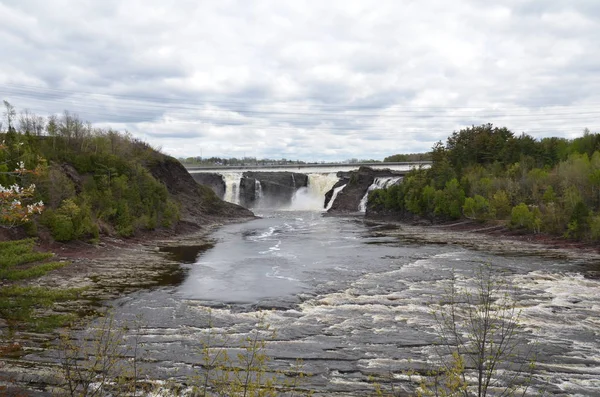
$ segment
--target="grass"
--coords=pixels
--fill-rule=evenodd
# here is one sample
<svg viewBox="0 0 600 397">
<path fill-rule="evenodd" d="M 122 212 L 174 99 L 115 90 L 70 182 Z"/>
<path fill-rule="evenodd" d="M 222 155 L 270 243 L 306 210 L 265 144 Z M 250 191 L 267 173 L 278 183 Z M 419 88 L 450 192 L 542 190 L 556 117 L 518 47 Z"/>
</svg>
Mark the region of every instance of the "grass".
<svg viewBox="0 0 600 397">
<path fill-rule="evenodd" d="M 38 278 L 52 271 L 66 266 L 68 262 L 46 261 L 55 255 L 49 252 L 35 252 L 35 239 L 20 240 L 0 242 L 0 317 L 6 320 L 12 330 L 18 328 L 37 331 L 45 331 L 53 329 L 73 320 L 74 316 L 69 314 L 56 314 L 51 312 L 52 306 L 58 302 L 76 299 L 81 289 L 56 289 L 44 287 L 21 285 L 20 281 Z"/>
<path fill-rule="evenodd" d="M 43 252 L 32 252 L 35 244 L 35 239 L 23 239 L 25 240 L 20 240 L 0 242 L 0 269 L 5 269 L 24 264 L 45 260 L 53 256 L 53 253 Z"/>
<path fill-rule="evenodd" d="M 0 279 L 5 280 L 14 281 L 35 278 L 40 277 L 51 271 L 64 267 L 68 263 L 64 262 L 48 262 L 50 263 L 45 263 L 34 265 L 26 269 L 0 269 Z"/>
</svg>

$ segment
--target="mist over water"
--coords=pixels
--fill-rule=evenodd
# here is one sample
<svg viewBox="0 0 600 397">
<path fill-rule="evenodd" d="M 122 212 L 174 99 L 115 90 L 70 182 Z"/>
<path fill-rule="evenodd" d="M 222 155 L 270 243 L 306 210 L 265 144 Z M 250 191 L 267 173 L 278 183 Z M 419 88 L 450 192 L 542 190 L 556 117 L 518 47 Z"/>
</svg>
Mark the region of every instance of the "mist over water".
<svg viewBox="0 0 600 397">
<path fill-rule="evenodd" d="M 257 211 L 263 218 L 240 224 L 227 225 L 214 233 L 215 246 L 198 257 L 194 264 L 188 264 L 188 276 L 181 285 L 132 295 L 118 301 L 117 317 L 129 318 L 141 313 L 148 324 L 143 330 L 144 354 L 148 356 L 147 369 L 154 377 L 184 380 L 201 360 L 198 353 L 208 326 L 208 308 L 212 308 L 213 329 L 234 339 L 246 337 L 256 326 L 256 314 L 262 310 L 266 320 L 277 332 L 276 340 L 269 343 L 268 351 L 275 369 L 289 369 L 297 357 L 303 359 L 306 371 L 313 374 L 306 382 L 319 395 L 363 396 L 374 391 L 370 377 L 430 365 L 435 337 L 434 322 L 430 314 L 431 304 L 438 302 L 454 270 L 461 284 L 472 282 L 479 264 L 488 263 L 516 289 L 525 329 L 524 342 L 536 349 L 539 363 L 531 392 L 543 390 L 552 395 L 600 395 L 600 293 L 600 281 L 586 277 L 586 265 L 561 260 L 522 256 L 498 256 L 455 246 L 418 244 L 381 236 L 376 229 L 366 226 L 360 218 L 323 217 L 319 211 L 288 211 Z"/>
</svg>

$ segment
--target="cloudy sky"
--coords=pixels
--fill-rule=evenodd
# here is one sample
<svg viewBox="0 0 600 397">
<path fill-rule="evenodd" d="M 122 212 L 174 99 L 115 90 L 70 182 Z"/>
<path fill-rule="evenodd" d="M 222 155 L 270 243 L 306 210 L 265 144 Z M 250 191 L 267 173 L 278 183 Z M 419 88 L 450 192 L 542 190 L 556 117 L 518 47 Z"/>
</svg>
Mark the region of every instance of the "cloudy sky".
<svg viewBox="0 0 600 397">
<path fill-rule="evenodd" d="M 596 133 L 600 122 L 600 1 L 596 0 L 453 0 L 302 1 L 224 0 L 0 0 L 0 99 L 8 100 L 19 110 L 28 109 L 43 116 L 68 110 L 95 124 L 127 131 L 175 156 L 248 156 L 310 160 L 379 159 L 391 154 L 428 151 L 434 143 L 462 127 L 489 122 L 540 138 L 546 136 L 577 137 L 586 126 Z"/>
</svg>

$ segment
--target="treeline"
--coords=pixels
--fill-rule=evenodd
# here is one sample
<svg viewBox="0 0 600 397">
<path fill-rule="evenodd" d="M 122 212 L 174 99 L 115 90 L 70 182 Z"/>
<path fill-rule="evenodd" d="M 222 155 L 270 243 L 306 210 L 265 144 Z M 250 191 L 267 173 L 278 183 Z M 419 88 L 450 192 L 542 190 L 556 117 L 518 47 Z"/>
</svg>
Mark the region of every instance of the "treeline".
<svg viewBox="0 0 600 397">
<path fill-rule="evenodd" d="M 591 133 L 586 129 L 581 137 L 571 140 L 553 137 L 537 140 L 526 134 L 517 136 L 505 128 L 499 128 L 489 124 L 470 127 L 454 133 L 447 139 L 446 144 L 439 142 L 432 148 L 432 168 L 412 171 L 404 179 L 402 184 L 383 190 L 378 190 L 370 193 L 367 212 L 372 213 L 391 214 L 406 218 L 421 217 L 436 221 L 441 221 L 465 218 L 481 221 L 502 221 L 511 227 L 535 233 L 543 232 L 579 240 L 595 241 L 600 240 L 600 134 Z"/>
<path fill-rule="evenodd" d="M 18 115 L 12 105 L 4 101 L 4 119 L 0 127 L 0 139 L 3 143 L 0 152 L 0 184 L 5 190 L 9 186 L 36 186 L 32 194 L 25 199 L 29 202 L 42 202 L 44 207 L 41 215 L 23 224 L 29 235 L 38 235 L 40 226 L 48 231 L 56 241 L 66 241 L 77 239 L 96 240 L 100 233 L 123 236 L 132 236 L 138 231 L 170 226 L 180 217 L 177 203 L 170 198 L 166 186 L 154 178 L 148 170 L 151 165 L 164 157 L 150 146 L 126 133 L 96 128 L 72 114 L 65 112 L 60 116 L 41 117 L 25 111 Z M 16 204 L 2 202 L 3 210 L 11 210 L 7 206 Z M 4 223 L 4 228 L 17 225 Z M 28 204 L 19 202 L 20 207 Z"/>
<path fill-rule="evenodd" d="M 178 160 L 185 165 L 200 166 L 204 165 L 207 166 L 243 166 L 286 165 L 305 164 L 305 161 L 295 160 L 289 160 L 284 158 L 280 159 L 258 159 L 255 157 L 231 158 L 213 157 L 208 158 L 198 157 L 179 158 Z"/>
<path fill-rule="evenodd" d="M 431 161 L 431 153 L 411 153 L 409 154 L 397 154 L 390 156 L 384 158 L 383 162 L 398 162 L 421 161 Z"/>
</svg>

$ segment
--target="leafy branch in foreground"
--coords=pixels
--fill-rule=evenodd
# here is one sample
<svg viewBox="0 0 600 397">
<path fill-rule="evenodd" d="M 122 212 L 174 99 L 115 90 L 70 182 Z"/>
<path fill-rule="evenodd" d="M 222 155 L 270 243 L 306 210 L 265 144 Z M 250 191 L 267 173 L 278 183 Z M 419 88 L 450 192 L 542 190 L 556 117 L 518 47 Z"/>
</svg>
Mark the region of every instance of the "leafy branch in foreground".
<svg viewBox="0 0 600 397">
<path fill-rule="evenodd" d="M 494 275 L 491 266 L 487 265 L 479 268 L 473 285 L 460 286 L 458 278 L 454 275 L 440 305 L 433 312 L 437 327 L 439 341 L 434 350 L 434 357 L 437 368 L 422 379 L 417 394 L 421 396 L 506 396 L 525 395 L 529 389 L 535 368 L 531 348 L 527 346 L 520 320 L 521 313 L 512 297 L 511 288 L 503 278 Z"/>
</svg>

